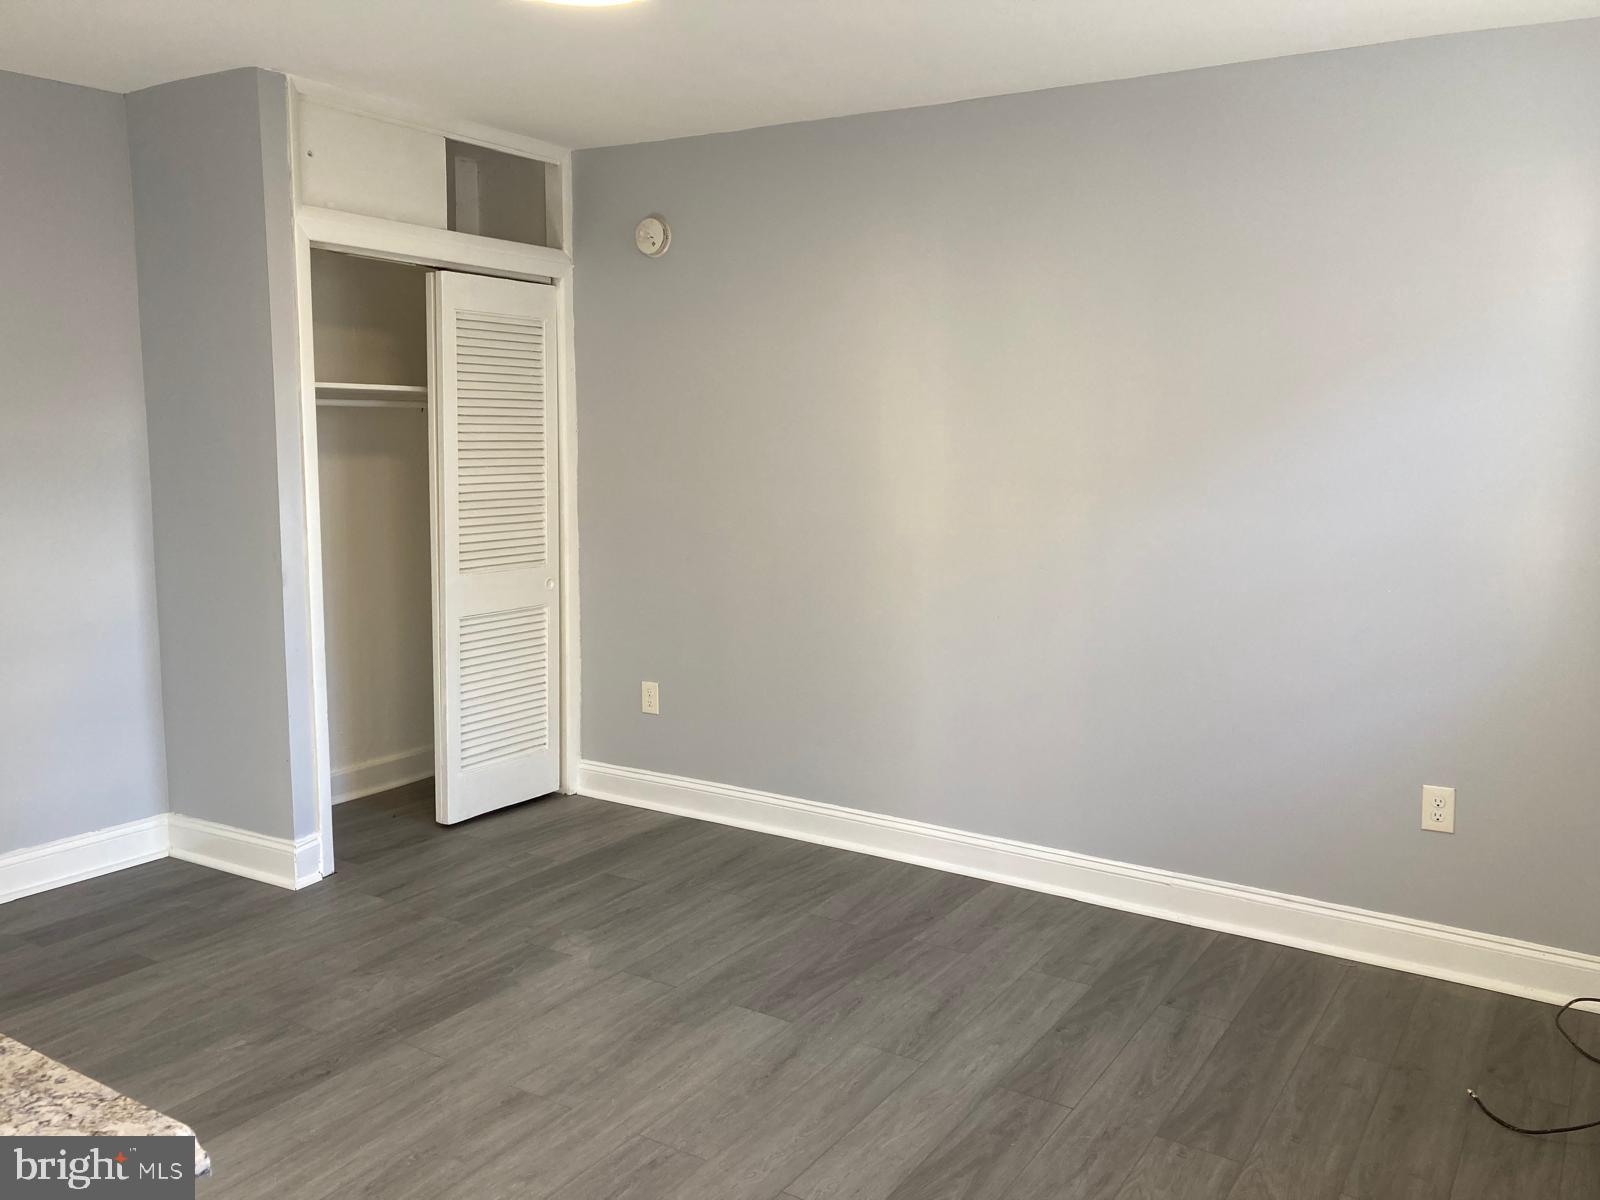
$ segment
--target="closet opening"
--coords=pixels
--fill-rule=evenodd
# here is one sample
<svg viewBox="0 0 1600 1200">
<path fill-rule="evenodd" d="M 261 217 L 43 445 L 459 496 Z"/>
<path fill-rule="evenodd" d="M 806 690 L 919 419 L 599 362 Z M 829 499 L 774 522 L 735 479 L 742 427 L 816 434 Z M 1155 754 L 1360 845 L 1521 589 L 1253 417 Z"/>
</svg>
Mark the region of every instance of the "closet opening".
<svg viewBox="0 0 1600 1200">
<path fill-rule="evenodd" d="M 383 820 L 397 816 L 450 825 L 554 792 L 560 784 L 562 619 L 557 416 L 557 289 L 553 284 L 481 275 L 312 246 L 308 260 L 316 451 L 315 528 L 319 529 L 326 779 L 330 804 L 370 798 L 350 819 Z"/>
<path fill-rule="evenodd" d="M 427 271 L 417 266 L 313 249 L 311 270 L 328 730 L 333 801 L 337 804 L 405 788 L 395 799 L 431 817 L 433 807 L 434 727 Z"/>
</svg>

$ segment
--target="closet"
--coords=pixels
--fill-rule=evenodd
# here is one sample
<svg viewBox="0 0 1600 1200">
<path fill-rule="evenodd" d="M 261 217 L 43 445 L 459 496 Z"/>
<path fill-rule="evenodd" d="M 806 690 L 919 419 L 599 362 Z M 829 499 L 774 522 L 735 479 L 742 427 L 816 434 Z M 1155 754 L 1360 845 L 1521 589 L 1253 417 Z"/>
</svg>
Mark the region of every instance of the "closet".
<svg viewBox="0 0 1600 1200">
<path fill-rule="evenodd" d="M 555 289 L 542 284 L 456 273 L 314 249 L 310 267 L 329 744 L 335 802 L 434 776 L 439 821 L 451 823 L 556 790 L 559 774 L 559 607 L 554 428 Z"/>
<path fill-rule="evenodd" d="M 432 775 L 434 739 L 432 661 L 426 272 L 412 266 L 313 250 L 311 266 L 317 408 L 317 429 L 329 731 L 335 802 L 352 799 Z"/>
</svg>

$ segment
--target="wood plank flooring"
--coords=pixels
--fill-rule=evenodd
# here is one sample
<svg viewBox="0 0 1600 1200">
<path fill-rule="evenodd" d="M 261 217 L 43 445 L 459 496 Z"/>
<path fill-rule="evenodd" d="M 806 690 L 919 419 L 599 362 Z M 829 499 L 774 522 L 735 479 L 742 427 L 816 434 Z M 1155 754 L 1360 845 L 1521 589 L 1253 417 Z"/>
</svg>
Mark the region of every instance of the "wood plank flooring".
<svg viewBox="0 0 1600 1200">
<path fill-rule="evenodd" d="M 170 859 L 0 906 L 0 1029 L 195 1126 L 216 1163 L 203 1197 L 547 1198 L 565 1200 L 1587 1200 L 1600 1199 L 1600 1134 L 1533 1140 L 1499 1130 L 1469 1106 L 1470 1083 L 1514 1119 L 1553 1124 L 1600 1113 L 1600 1073 L 1559 1041 L 1547 1006 L 874 858 L 571 796 L 553 797 L 448 830 L 434 825 L 427 782 L 337 809 L 338 873 L 295 894 Z M 1584 1017 L 1584 1032 L 1600 1044 L 1600 1018 Z"/>
</svg>

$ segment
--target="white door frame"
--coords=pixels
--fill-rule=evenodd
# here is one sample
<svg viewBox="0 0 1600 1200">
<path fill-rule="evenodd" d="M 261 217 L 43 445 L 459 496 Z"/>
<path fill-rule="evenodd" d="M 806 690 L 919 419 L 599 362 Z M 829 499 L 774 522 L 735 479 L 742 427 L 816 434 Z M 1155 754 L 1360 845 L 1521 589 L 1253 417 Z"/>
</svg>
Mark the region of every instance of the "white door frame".
<svg viewBox="0 0 1600 1200">
<path fill-rule="evenodd" d="M 571 257 L 564 251 L 457 233 L 308 206 L 296 206 L 296 272 L 301 374 L 301 447 L 305 521 L 312 728 L 310 738 L 318 804 L 322 875 L 334 872 L 332 764 L 327 705 L 327 673 L 324 635 L 322 550 L 310 267 L 311 249 L 326 249 L 432 268 L 551 283 L 557 290 L 558 367 L 556 409 L 559 551 L 560 652 L 559 707 L 561 724 L 560 779 L 562 791 L 574 789 L 579 763 L 580 685 L 575 388 Z M 570 172 L 563 172 L 563 207 L 570 215 Z"/>
</svg>

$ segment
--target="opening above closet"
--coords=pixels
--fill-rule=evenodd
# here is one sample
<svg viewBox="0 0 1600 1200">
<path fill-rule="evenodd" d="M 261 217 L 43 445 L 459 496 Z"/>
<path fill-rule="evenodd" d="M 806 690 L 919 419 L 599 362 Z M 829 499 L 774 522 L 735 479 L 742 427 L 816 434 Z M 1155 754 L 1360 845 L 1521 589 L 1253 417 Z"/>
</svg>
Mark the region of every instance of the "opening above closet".
<svg viewBox="0 0 1600 1200">
<path fill-rule="evenodd" d="M 361 113 L 302 100 L 297 104 L 297 183 L 301 202 L 309 206 L 497 240 L 560 250 L 564 248 L 562 166 L 552 160 L 447 137 L 440 133 Z"/>
<path fill-rule="evenodd" d="M 560 247 L 559 226 L 552 223 L 552 217 L 559 219 L 559 198 L 550 195 L 559 173 L 549 164 L 472 144 L 447 139 L 447 228 L 458 232 L 542 246 Z"/>
</svg>

